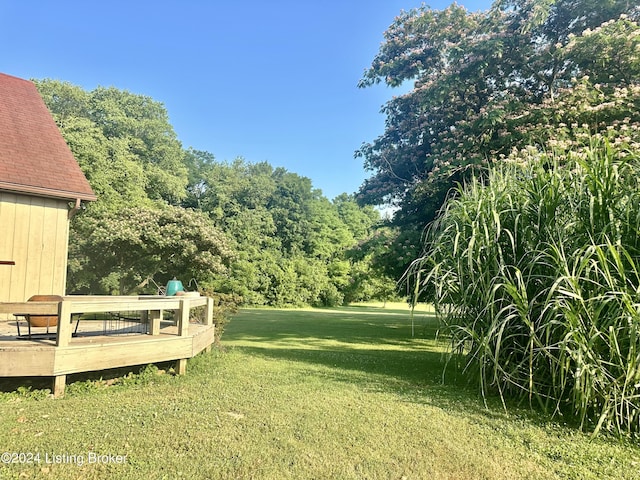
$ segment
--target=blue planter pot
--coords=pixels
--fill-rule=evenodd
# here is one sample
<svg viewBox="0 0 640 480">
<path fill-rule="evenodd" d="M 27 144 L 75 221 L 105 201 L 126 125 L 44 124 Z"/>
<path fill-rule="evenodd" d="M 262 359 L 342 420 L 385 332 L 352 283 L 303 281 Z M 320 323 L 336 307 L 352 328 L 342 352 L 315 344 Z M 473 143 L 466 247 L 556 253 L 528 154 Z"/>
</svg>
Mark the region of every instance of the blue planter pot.
<svg viewBox="0 0 640 480">
<path fill-rule="evenodd" d="M 184 291 L 184 288 L 182 282 L 174 278 L 174 279 L 169 281 L 166 286 L 166 295 L 169 296 L 174 296 L 178 293 L 176 292 L 180 292 Z"/>
</svg>

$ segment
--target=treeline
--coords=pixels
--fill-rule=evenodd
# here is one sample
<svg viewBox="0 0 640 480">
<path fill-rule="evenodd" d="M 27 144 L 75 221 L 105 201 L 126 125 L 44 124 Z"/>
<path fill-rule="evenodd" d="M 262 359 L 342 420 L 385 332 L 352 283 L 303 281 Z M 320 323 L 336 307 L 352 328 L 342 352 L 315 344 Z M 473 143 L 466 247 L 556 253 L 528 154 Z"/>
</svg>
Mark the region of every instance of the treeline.
<svg viewBox="0 0 640 480">
<path fill-rule="evenodd" d="M 375 208 L 359 206 L 351 195 L 343 194 L 331 201 L 312 185 L 311 180 L 265 162 L 254 164 L 241 160 L 220 163 L 208 152 L 183 148 L 170 123 L 164 106 L 151 98 L 112 88 L 99 87 L 92 91 L 60 81 L 40 80 L 35 83 L 99 199 L 72 221 L 68 291 L 76 293 L 110 294 L 153 293 L 174 275 L 192 286 L 240 296 L 245 304 L 282 306 L 289 305 L 336 305 L 348 302 L 387 298 L 395 292 L 395 282 L 378 271 L 372 263 L 372 254 L 362 249 L 373 239 L 381 217 Z"/>
</svg>

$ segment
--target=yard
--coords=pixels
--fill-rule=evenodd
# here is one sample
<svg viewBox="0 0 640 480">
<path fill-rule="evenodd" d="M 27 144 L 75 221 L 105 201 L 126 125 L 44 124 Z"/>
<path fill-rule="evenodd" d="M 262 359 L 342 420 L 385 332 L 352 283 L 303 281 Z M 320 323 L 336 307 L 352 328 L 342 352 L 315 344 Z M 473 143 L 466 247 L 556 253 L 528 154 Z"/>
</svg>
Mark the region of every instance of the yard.
<svg viewBox="0 0 640 480">
<path fill-rule="evenodd" d="M 508 415 L 503 412 L 497 399 L 488 399 L 488 410 L 476 390 L 451 371 L 442 384 L 442 347 L 435 341 L 436 321 L 425 309 L 414 316 L 415 337 L 409 312 L 403 304 L 318 310 L 245 309 L 234 317 L 223 335 L 223 349 L 190 359 L 185 376 L 172 376 L 165 365 L 144 368 L 138 375 L 98 379 L 70 378 L 65 399 L 53 400 L 35 388 L 0 393 L 0 451 L 17 454 L 1 456 L 0 478 L 137 478 L 374 479 L 494 479 L 513 478 L 640 479 L 640 448 L 631 443 L 603 437 L 593 439 L 571 427 L 541 417 L 524 408 L 511 407 Z"/>
</svg>

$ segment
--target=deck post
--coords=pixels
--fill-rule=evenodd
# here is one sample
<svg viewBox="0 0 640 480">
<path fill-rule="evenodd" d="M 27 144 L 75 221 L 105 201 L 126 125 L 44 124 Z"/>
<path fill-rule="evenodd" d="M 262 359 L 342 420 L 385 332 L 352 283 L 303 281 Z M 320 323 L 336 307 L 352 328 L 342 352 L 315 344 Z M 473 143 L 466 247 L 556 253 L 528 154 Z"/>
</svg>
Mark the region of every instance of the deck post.
<svg viewBox="0 0 640 480">
<path fill-rule="evenodd" d="M 205 325 L 209 326 L 213 324 L 213 320 L 214 302 L 213 298 L 208 297 L 207 299 L 205 315 Z"/>
<path fill-rule="evenodd" d="M 72 335 L 71 310 L 72 302 L 63 300 L 59 303 L 58 310 L 58 318 L 57 333 L 56 346 L 61 347 L 68 346 Z"/>
<path fill-rule="evenodd" d="M 190 301 L 184 298 L 180 300 L 180 304 L 178 326 L 178 335 L 183 336 L 187 336 L 189 327 L 190 307 Z"/>
<path fill-rule="evenodd" d="M 179 359 L 176 361 L 176 365 L 175 370 L 178 375 L 182 375 L 186 374 L 187 360 L 188 359 Z"/>
<path fill-rule="evenodd" d="M 59 398 L 63 396 L 65 391 L 66 381 L 66 375 L 59 375 L 54 377 L 53 384 L 53 394 L 54 398 Z"/>
<path fill-rule="evenodd" d="M 160 323 L 162 315 L 162 310 L 152 310 L 148 312 L 149 324 L 149 335 L 159 335 L 160 329 Z"/>
</svg>

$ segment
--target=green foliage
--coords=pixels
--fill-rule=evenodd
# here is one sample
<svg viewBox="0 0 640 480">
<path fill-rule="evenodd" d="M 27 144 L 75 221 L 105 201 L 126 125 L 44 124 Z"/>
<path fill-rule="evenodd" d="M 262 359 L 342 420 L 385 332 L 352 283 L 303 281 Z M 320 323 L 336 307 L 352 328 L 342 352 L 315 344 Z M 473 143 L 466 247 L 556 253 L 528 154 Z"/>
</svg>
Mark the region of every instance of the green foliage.
<svg viewBox="0 0 640 480">
<path fill-rule="evenodd" d="M 247 305 L 297 306 L 308 305 L 339 305 L 344 302 L 347 291 L 353 288 L 349 278 L 357 268 L 347 256 L 348 250 L 371 233 L 380 216 L 372 207 L 360 207 L 352 197 L 343 194 L 331 202 L 313 187 L 309 179 L 265 163 L 252 164 L 239 159 L 231 163 L 218 163 L 204 152 L 190 151 L 192 184 L 197 186 L 188 201 L 208 214 L 233 242 L 233 247 L 238 253 L 231 265 L 229 275 L 217 279 L 212 285 L 215 291 L 239 294 Z"/>
<path fill-rule="evenodd" d="M 232 315 L 237 313 L 241 302 L 242 298 L 234 294 L 227 294 L 216 292 L 205 287 L 199 289 L 200 294 L 214 299 L 213 320 L 215 327 L 215 344 L 220 346 L 220 340 L 229 321 Z M 206 311 L 205 307 L 199 307 L 193 310 L 194 320 L 202 322 Z"/>
<path fill-rule="evenodd" d="M 129 294 L 146 286 L 149 279 L 154 277 L 163 283 L 175 276 L 187 279 L 194 278 L 203 283 L 224 274 L 233 254 L 223 233 L 214 227 L 210 219 L 201 213 L 177 207 L 167 206 L 155 209 L 132 207 L 115 212 L 106 211 L 99 214 L 87 215 L 78 220 L 74 234 L 76 256 L 70 264 L 72 282 L 78 287 L 82 286 L 91 292 Z"/>
<path fill-rule="evenodd" d="M 564 57 L 572 60 L 577 74 L 588 76 L 593 83 L 603 86 L 627 86 L 636 83 L 640 72 L 640 37 L 637 23 L 633 22 L 625 15 L 621 15 L 619 21 L 610 20 L 592 30 L 587 29 L 578 36 L 570 35 L 569 42 L 562 50 Z"/>
<path fill-rule="evenodd" d="M 167 113 L 163 105 L 148 97 L 113 88 L 99 87 L 89 92 L 65 82 L 50 80 L 37 80 L 35 84 L 52 114 L 99 199 L 89 208 L 114 210 L 126 206 L 145 204 L 160 200 L 173 205 L 185 197 L 187 181 L 187 170 L 184 164 L 184 152 L 169 122 Z"/>
<path fill-rule="evenodd" d="M 51 393 L 50 389 L 34 389 L 29 386 L 19 386 L 15 392 L 17 397 L 22 398 L 36 400 L 44 400 L 50 397 Z"/>
<path fill-rule="evenodd" d="M 627 0 L 497 0 L 488 12 L 471 13 L 455 3 L 440 12 L 425 6 L 400 14 L 386 32 L 383 45 L 359 84 L 363 88 L 381 81 L 392 87 L 413 82 L 413 89 L 389 101 L 382 110 L 386 115 L 385 132 L 371 143 L 364 144 L 357 153 L 373 173 L 358 193 L 360 202 L 374 204 L 389 203 L 398 207 L 394 220 L 396 225 L 419 232 L 435 218 L 449 191 L 455 184 L 482 170 L 487 163 L 507 158 L 514 148 L 547 144 L 552 140 L 575 140 L 576 127 L 586 126 L 591 133 L 604 131 L 616 122 L 638 123 L 638 48 L 640 27 L 633 21 L 640 13 Z"/>
<path fill-rule="evenodd" d="M 379 223 L 380 219 L 380 213 L 370 206 L 359 206 L 354 196 L 344 193 L 333 199 L 333 203 L 336 209 L 337 213 L 344 225 L 351 233 L 354 239 L 359 240 L 366 238 L 371 234 L 371 226 Z"/>
<path fill-rule="evenodd" d="M 577 417 L 583 426 L 623 433 L 640 431 L 640 314 L 638 310 L 640 286 L 640 190 L 636 181 L 640 173 L 640 143 L 630 150 L 624 142 L 617 144 L 605 138 L 592 138 L 590 145 L 544 154 L 533 148 L 514 152 L 503 165 L 489 170 L 488 179 L 473 179 L 458 188 L 457 195 L 448 202 L 442 216 L 431 226 L 426 255 L 417 261 L 413 269 L 422 288 L 432 293 L 445 332 L 451 337 L 452 352 L 466 356 L 466 369 L 474 375 L 483 394 L 494 389 L 503 397 L 515 394 L 554 413 Z"/>
<path fill-rule="evenodd" d="M 148 97 L 112 88 L 99 87 L 89 92 L 64 82 L 40 80 L 36 84 L 99 199 L 72 223 L 70 235 L 69 290 L 78 293 L 110 293 L 153 292 L 152 280 L 162 284 L 175 275 L 185 281 L 194 278 L 211 291 L 242 297 L 244 304 L 295 305 L 337 305 L 343 303 L 348 290 L 351 298 L 361 297 L 348 277 L 363 269 L 347 257 L 347 251 L 370 234 L 379 216 L 373 208 L 359 206 L 351 196 L 342 195 L 332 203 L 305 178 L 264 162 L 251 165 L 240 158 L 230 163 L 217 163 L 211 153 L 194 149 L 183 150 L 174 133 L 163 105 Z"/>
</svg>

